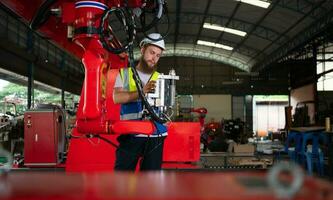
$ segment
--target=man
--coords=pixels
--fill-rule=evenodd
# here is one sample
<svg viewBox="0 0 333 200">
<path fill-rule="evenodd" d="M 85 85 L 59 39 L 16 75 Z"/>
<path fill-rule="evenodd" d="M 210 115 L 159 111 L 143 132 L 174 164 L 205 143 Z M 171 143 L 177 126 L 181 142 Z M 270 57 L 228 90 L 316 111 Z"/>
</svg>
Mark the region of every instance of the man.
<svg viewBox="0 0 333 200">
<path fill-rule="evenodd" d="M 119 170 L 134 171 L 140 158 L 140 170 L 161 170 L 164 139 L 167 134 L 167 130 L 165 126 L 159 123 L 154 122 L 156 129 L 153 135 L 150 136 L 138 134 L 122 135 L 117 138 L 119 143 L 116 153 L 116 157 L 115 170 Z M 156 86 L 156 81 L 158 77 L 157 64 L 162 53 L 165 49 L 164 41 L 159 33 L 150 34 L 140 42 L 141 57 L 136 67 L 138 73 L 143 85 L 143 92 L 146 94 L 154 91 Z M 142 120 L 142 116 L 143 106 L 136 87 L 133 77 L 133 73 L 131 68 L 125 68 L 120 70 L 115 83 L 113 96 L 114 102 L 122 104 L 121 107 L 121 120 Z"/>
</svg>

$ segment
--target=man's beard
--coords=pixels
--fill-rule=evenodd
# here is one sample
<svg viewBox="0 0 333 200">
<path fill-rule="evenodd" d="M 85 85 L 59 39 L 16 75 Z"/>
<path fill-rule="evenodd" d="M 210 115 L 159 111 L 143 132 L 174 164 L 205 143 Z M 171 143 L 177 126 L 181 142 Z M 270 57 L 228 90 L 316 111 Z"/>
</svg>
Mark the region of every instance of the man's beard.
<svg viewBox="0 0 333 200">
<path fill-rule="evenodd" d="M 153 67 L 149 66 L 147 62 L 144 60 L 143 56 L 141 56 L 140 61 L 141 68 L 139 69 L 143 70 L 141 71 L 147 74 L 151 74 L 155 71 L 157 66 L 155 64 Z"/>
</svg>

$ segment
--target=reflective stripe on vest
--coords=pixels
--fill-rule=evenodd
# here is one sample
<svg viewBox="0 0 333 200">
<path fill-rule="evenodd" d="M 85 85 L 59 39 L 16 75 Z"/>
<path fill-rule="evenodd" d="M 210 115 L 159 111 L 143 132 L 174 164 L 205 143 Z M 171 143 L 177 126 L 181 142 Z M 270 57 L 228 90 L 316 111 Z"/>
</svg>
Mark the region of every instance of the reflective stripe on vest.
<svg viewBox="0 0 333 200">
<path fill-rule="evenodd" d="M 136 85 L 133 76 L 132 68 L 124 68 L 120 69 L 120 75 L 123 81 L 124 85 L 124 89 L 128 90 L 129 91 L 137 91 Z M 153 80 L 156 81 L 158 79 L 159 73 L 155 71 L 152 75 L 149 80 Z"/>
<path fill-rule="evenodd" d="M 124 104 L 121 105 L 120 119 L 123 120 L 132 120 L 141 119 L 142 117 L 142 105 L 141 100 L 137 100 L 136 102 L 132 102 Z M 133 92 L 133 91 L 137 91 L 135 81 L 133 77 L 133 73 L 131 68 L 122 68 L 124 69 L 120 69 L 120 75 L 123 81 L 123 87 L 125 90 Z M 155 82 L 158 78 L 159 73 L 158 72 L 154 72 L 150 78 L 149 80 L 155 80 Z"/>
<path fill-rule="evenodd" d="M 123 120 L 134 120 L 141 119 L 142 117 L 142 113 L 140 112 L 141 113 L 136 113 L 122 114 L 120 115 L 120 119 Z"/>
</svg>

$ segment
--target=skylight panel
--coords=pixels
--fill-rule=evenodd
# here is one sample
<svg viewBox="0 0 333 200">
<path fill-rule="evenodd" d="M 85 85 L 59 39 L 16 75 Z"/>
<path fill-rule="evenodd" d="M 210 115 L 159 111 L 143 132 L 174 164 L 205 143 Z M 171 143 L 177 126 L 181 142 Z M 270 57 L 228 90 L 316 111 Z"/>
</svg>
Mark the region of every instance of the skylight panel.
<svg viewBox="0 0 333 200">
<path fill-rule="evenodd" d="M 231 51 L 232 49 L 233 51 L 233 47 L 227 45 L 216 43 L 211 42 L 207 41 L 199 40 L 197 42 L 198 45 L 210 46 L 211 47 L 219 48 Z"/>
<path fill-rule="evenodd" d="M 259 0 L 235 0 L 238 1 L 252 5 L 257 6 L 262 8 L 266 8 L 265 9 L 269 7 L 270 6 L 270 2 Z"/>
<path fill-rule="evenodd" d="M 203 28 L 205 28 L 219 31 L 223 32 L 227 32 L 233 34 L 244 37 L 247 33 L 246 32 L 235 29 L 224 27 L 216 24 L 204 23 Z"/>
</svg>

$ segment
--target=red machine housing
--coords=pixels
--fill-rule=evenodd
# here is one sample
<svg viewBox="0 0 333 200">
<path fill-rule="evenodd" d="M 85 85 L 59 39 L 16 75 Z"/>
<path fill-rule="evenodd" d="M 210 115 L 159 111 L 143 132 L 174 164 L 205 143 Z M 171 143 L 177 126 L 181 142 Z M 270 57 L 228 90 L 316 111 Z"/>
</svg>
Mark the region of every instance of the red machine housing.
<svg viewBox="0 0 333 200">
<path fill-rule="evenodd" d="M 81 133 L 78 133 L 76 127 L 72 134 L 76 137 L 71 139 L 70 144 L 68 151 L 68 155 L 66 163 L 66 172 L 83 172 L 110 171 L 113 169 L 115 160 L 115 152 L 116 148 L 108 143 L 104 141 L 97 138 L 88 138 L 84 137 Z M 106 117 L 112 121 L 119 121 L 120 117 L 120 104 L 114 104 L 112 96 L 113 89 L 111 88 L 106 91 L 106 104 L 108 112 L 106 113 Z M 107 85 L 112 86 L 114 85 L 115 79 L 119 71 L 115 69 L 110 69 L 107 74 Z M 115 134 L 109 135 L 102 135 L 107 139 L 117 145 L 118 144 L 116 138 L 119 135 Z M 82 106 L 82 104 L 79 105 Z"/>
<path fill-rule="evenodd" d="M 65 130 L 64 123 L 65 117 L 60 109 L 42 109 L 40 110 L 34 110 L 25 112 L 24 117 L 24 153 L 25 165 L 29 167 L 52 167 L 56 166 L 60 164 L 62 160 L 62 154 L 65 148 Z"/>
<path fill-rule="evenodd" d="M 200 158 L 200 124 L 193 122 L 173 122 L 168 125 L 168 136 L 165 141 L 165 146 L 163 153 L 163 162 L 197 162 Z"/>
<path fill-rule="evenodd" d="M 77 137 L 71 139 L 66 164 L 66 172 L 91 172 L 102 171 L 106 172 L 111 170 L 114 168 L 115 156 L 115 152 L 116 148 L 105 141 L 98 138 L 87 138 L 80 133 L 76 132 L 78 129 L 74 129 L 73 135 Z M 196 167 L 194 163 L 200 160 L 200 124 L 192 122 L 191 123 L 185 122 L 173 122 L 168 125 L 168 135 L 164 143 L 163 160 L 163 168 L 191 168 Z M 114 104 L 112 98 L 113 88 L 111 88 L 106 91 L 107 113 L 107 118 L 114 122 L 111 126 L 116 126 L 121 123 L 126 123 L 129 121 L 119 121 L 120 104 Z M 115 68 L 108 71 L 108 81 L 107 85 L 113 85 L 118 72 Z M 118 144 L 116 137 L 121 133 L 108 135 L 103 134 L 103 137 L 116 145 Z M 141 128 L 130 123 L 130 126 L 125 127 L 115 128 L 112 130 L 121 130 L 123 131 L 131 127 L 136 128 Z"/>
</svg>

